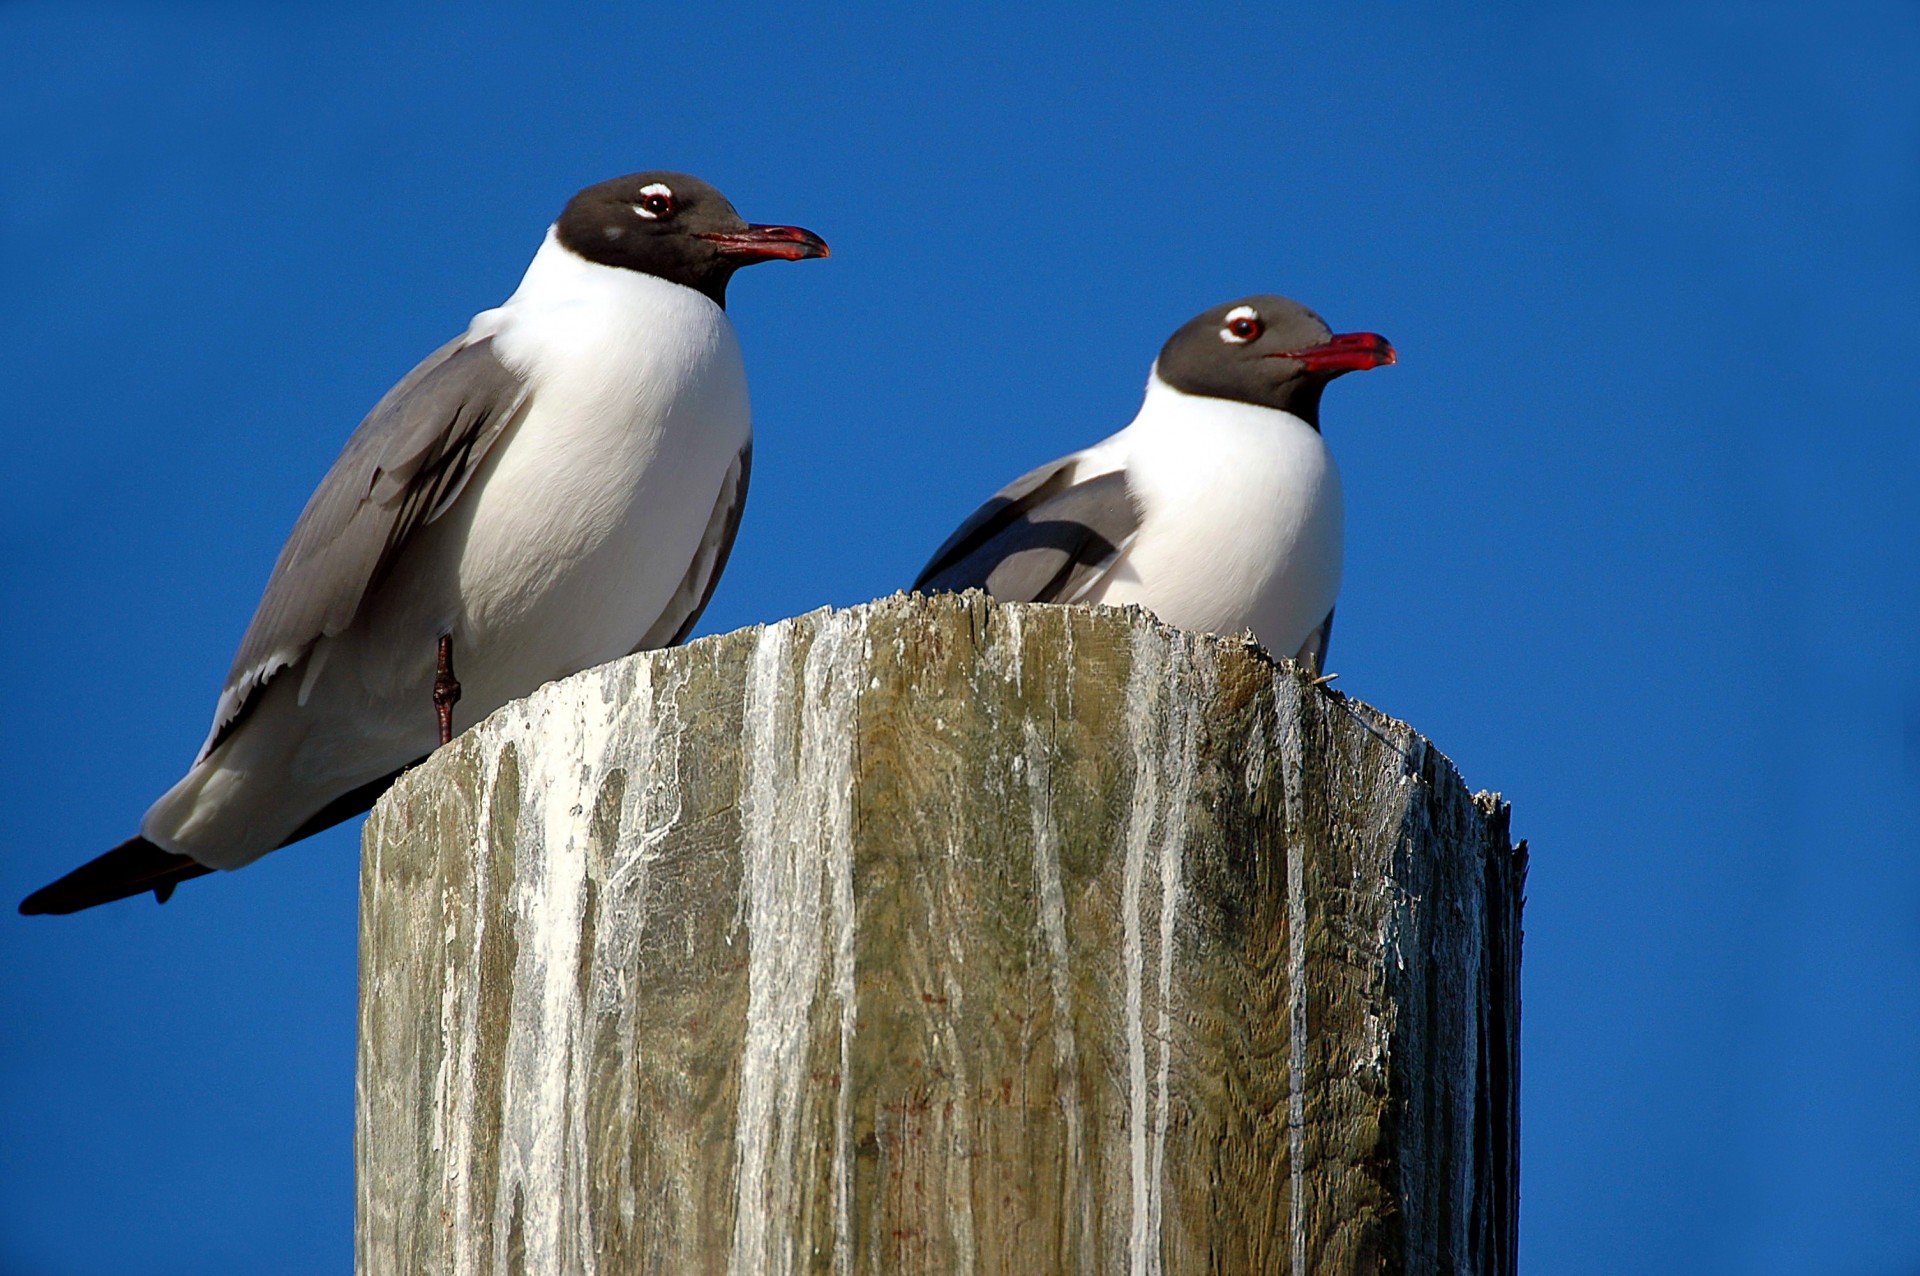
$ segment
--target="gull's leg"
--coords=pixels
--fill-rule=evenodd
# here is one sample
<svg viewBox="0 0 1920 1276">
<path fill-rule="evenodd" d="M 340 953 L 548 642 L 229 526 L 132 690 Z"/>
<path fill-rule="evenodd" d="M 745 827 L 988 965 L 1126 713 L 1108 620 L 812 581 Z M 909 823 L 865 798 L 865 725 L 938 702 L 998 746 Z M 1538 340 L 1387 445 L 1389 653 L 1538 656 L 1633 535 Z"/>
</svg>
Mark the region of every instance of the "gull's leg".
<svg viewBox="0 0 1920 1276">
<path fill-rule="evenodd" d="M 452 739 L 452 713 L 454 704 L 461 698 L 462 690 L 453 670 L 451 634 L 444 634 L 439 638 L 437 668 L 433 691 L 433 701 L 438 715 L 440 743 L 446 746 Z"/>
</svg>

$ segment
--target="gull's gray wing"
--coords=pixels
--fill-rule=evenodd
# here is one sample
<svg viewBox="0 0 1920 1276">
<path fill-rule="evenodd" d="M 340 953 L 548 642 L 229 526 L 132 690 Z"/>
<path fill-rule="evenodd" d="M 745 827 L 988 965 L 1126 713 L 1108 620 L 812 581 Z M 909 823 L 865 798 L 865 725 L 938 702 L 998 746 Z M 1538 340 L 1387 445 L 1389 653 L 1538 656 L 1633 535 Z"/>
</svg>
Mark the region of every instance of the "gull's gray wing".
<svg viewBox="0 0 1920 1276">
<path fill-rule="evenodd" d="M 1122 469 L 1081 476 L 1091 466 L 1082 452 L 1041 467 L 1013 481 L 966 519 L 921 572 L 912 589 L 929 593 L 981 588 L 994 597 L 1012 601 L 1067 602 L 1080 598 L 1108 572 L 1138 532 L 1139 516 Z"/>
<path fill-rule="evenodd" d="M 390 390 L 364 419 L 307 503 L 284 546 L 229 672 L 203 758 L 237 725 L 254 693 L 278 671 L 300 660 L 320 637 L 342 632 L 410 534 L 438 517 L 453 503 L 493 443 L 526 405 L 527 387 L 495 354 L 491 339 L 462 337 L 438 349 Z"/>
<path fill-rule="evenodd" d="M 752 446 L 750 442 L 738 455 L 727 472 L 696 555 L 672 600 L 634 650 L 638 651 L 678 645 L 686 640 L 711 598 L 730 555 L 743 512 L 751 470 Z"/>
<path fill-rule="evenodd" d="M 1324 673 L 1326 653 L 1329 645 L 1335 612 L 1331 609 L 1323 622 L 1310 633 L 1300 649 L 1293 657 L 1294 662 L 1309 668 L 1315 677 Z"/>
</svg>

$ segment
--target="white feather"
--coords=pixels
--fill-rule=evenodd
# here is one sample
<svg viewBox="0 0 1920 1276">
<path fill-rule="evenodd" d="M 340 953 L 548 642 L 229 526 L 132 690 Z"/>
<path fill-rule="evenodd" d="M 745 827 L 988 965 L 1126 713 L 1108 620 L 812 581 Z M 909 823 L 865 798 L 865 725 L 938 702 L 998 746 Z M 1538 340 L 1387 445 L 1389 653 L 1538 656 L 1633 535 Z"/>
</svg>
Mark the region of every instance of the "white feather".
<svg viewBox="0 0 1920 1276">
<path fill-rule="evenodd" d="M 1087 601 L 1141 605 L 1169 624 L 1227 635 L 1249 630 L 1269 649 L 1290 656 L 1332 610 L 1342 580 L 1343 502 L 1339 471 L 1319 431 L 1286 411 L 1186 393 L 1168 386 L 1155 371 L 1138 415 L 1128 427 L 1088 451 L 1106 468 L 1124 468 L 1141 514 L 1140 528 L 1120 560 L 1087 595 Z"/>
</svg>

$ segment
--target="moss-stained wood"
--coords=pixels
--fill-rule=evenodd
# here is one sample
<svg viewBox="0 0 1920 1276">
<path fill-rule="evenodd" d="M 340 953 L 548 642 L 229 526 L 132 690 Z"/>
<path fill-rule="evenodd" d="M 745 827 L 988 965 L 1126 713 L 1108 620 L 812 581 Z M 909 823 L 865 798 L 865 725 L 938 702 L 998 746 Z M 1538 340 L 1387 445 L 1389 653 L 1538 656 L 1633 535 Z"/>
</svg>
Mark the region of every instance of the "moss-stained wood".
<svg viewBox="0 0 1920 1276">
<path fill-rule="evenodd" d="M 469 731 L 396 786 L 367 823 L 363 891 L 357 1250 L 362 1273 L 1512 1272 L 1516 1230 L 1520 862 L 1497 799 L 1469 795 L 1448 761 L 1406 726 L 1321 687 L 1248 644 L 1173 631 L 1136 612 L 996 604 L 971 596 L 884 600 L 644 654 L 552 684 Z"/>
</svg>

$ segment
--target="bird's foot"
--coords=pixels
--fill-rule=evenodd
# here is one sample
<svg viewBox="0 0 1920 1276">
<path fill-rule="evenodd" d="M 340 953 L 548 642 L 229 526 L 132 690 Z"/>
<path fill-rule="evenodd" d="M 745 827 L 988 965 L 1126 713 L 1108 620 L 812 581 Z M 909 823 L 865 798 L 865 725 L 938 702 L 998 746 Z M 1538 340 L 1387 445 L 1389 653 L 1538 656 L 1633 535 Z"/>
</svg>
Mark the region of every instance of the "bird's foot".
<svg viewBox="0 0 1920 1276">
<path fill-rule="evenodd" d="M 452 662 L 452 636 L 447 634 L 439 638 L 436 676 L 433 691 L 433 702 L 437 712 L 441 746 L 450 743 L 452 738 L 452 708 L 461 697 L 462 689 L 454 674 Z"/>
<path fill-rule="evenodd" d="M 1341 676 L 1337 672 L 1319 675 L 1311 679 L 1310 685 L 1317 687 L 1326 686 Z"/>
</svg>

